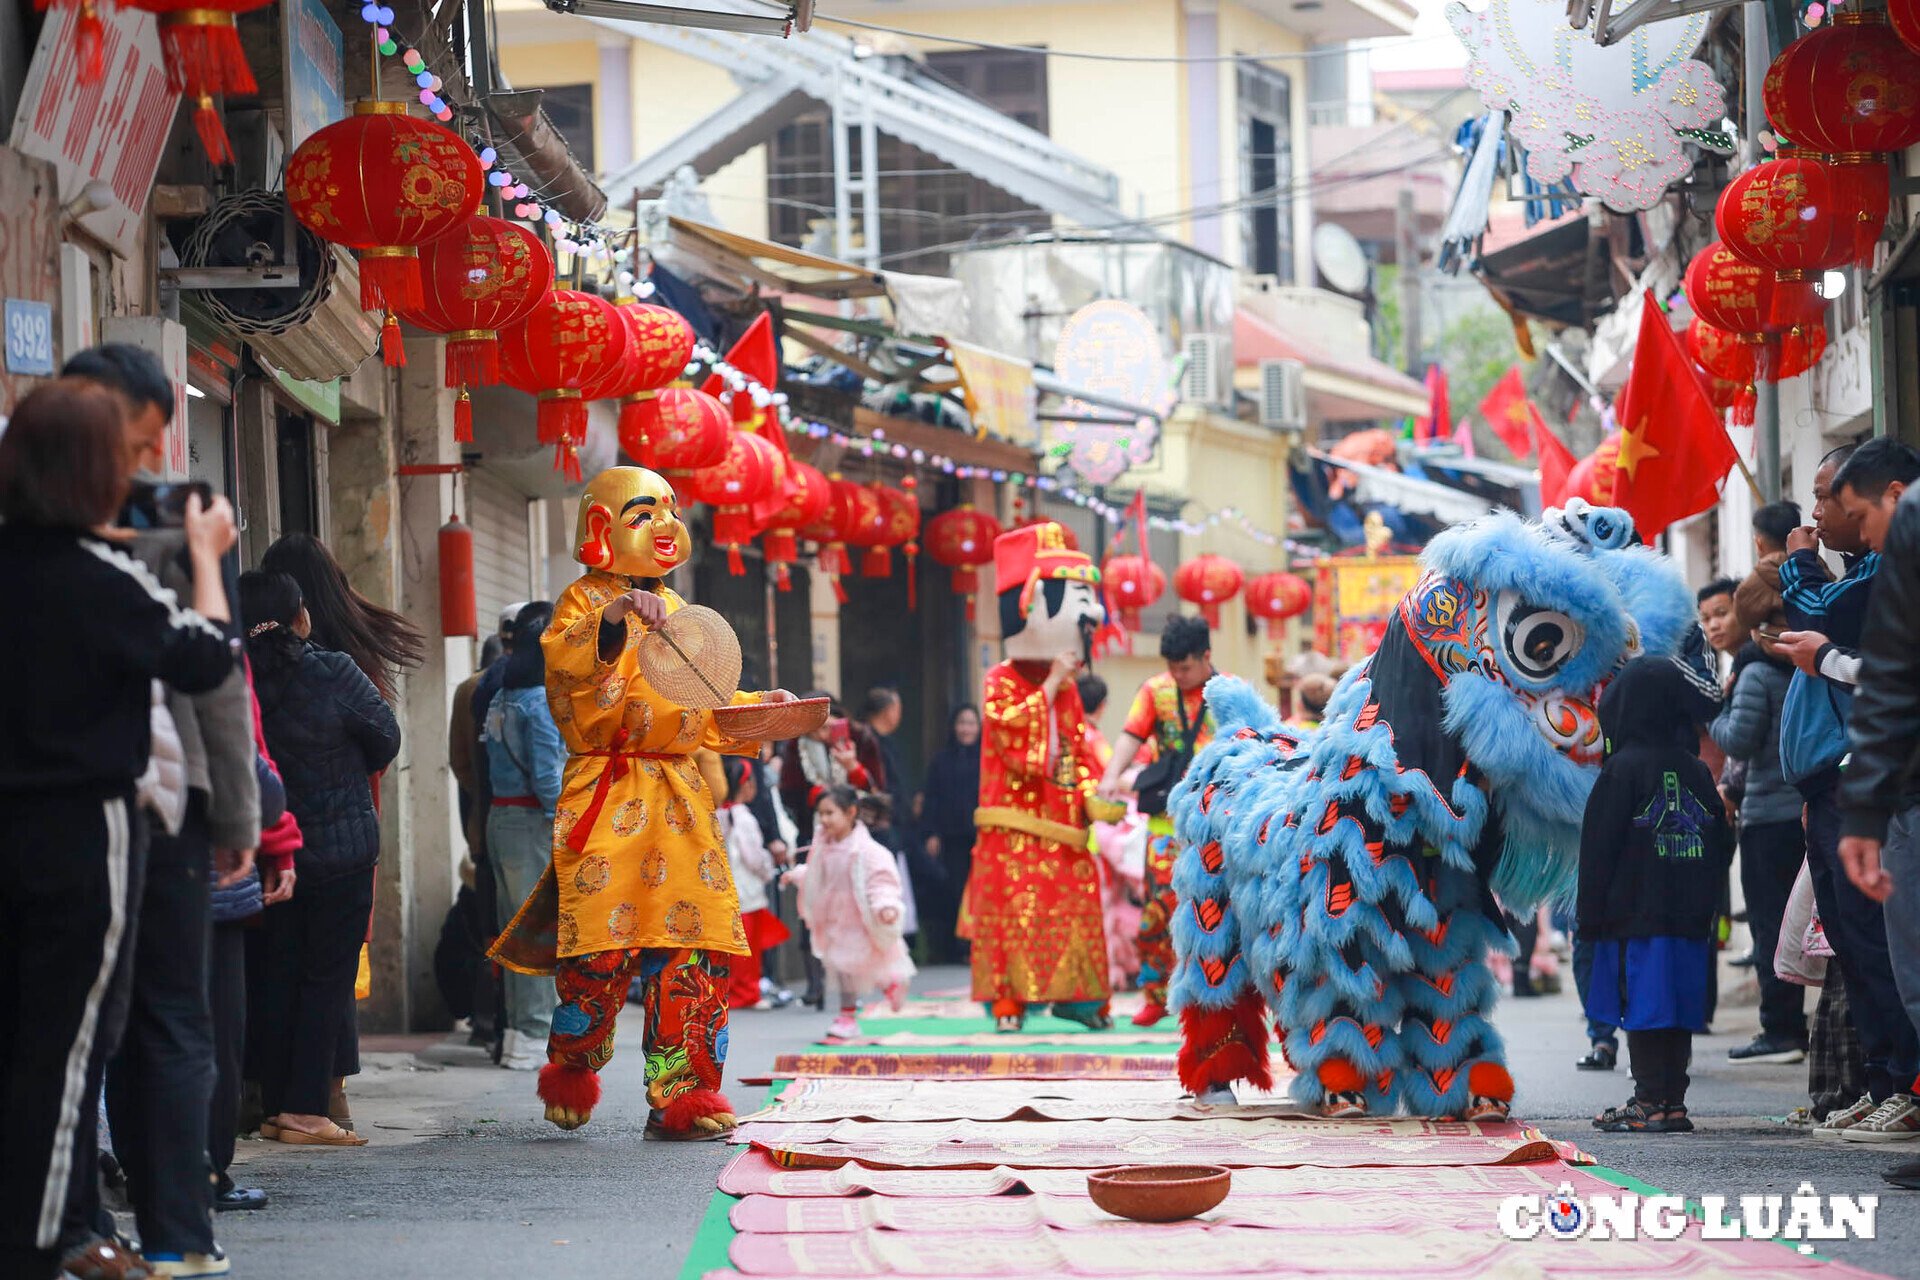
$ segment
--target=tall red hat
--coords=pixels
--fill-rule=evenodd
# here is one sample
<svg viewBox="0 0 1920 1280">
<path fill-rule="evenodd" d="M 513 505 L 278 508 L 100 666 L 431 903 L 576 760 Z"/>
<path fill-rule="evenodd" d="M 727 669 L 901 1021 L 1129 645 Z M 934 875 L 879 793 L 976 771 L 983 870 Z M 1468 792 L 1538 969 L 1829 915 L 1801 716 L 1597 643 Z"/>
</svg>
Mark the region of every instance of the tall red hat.
<svg viewBox="0 0 1920 1280">
<path fill-rule="evenodd" d="M 997 594 L 1013 590 L 1020 591 L 1020 613 L 1024 617 L 1030 607 L 1033 590 L 1038 583 L 1048 580 L 1066 580 L 1098 584 L 1101 574 L 1088 555 L 1070 546 L 1068 530 L 1056 522 L 1044 521 L 1007 531 L 997 538 L 993 547 Z"/>
</svg>

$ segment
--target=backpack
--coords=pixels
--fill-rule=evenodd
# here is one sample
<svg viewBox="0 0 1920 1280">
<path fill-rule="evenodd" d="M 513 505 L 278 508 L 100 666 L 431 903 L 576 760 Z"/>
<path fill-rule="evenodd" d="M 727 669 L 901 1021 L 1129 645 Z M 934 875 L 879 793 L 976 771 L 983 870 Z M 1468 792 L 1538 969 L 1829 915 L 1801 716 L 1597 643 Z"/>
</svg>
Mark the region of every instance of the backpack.
<svg viewBox="0 0 1920 1280">
<path fill-rule="evenodd" d="M 1829 680 L 1795 671 L 1783 702 L 1780 726 L 1780 754 L 1783 777 L 1796 787 L 1840 765 L 1849 751 L 1847 721 L 1853 695 L 1834 686 Z"/>
</svg>

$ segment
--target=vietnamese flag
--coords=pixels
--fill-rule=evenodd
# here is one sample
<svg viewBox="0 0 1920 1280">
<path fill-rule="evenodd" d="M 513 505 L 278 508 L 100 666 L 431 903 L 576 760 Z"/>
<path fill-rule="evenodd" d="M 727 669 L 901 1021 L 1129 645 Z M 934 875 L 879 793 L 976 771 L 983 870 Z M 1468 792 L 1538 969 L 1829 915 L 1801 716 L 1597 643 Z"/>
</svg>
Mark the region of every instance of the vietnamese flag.
<svg viewBox="0 0 1920 1280">
<path fill-rule="evenodd" d="M 1429 363 L 1424 379 L 1429 401 L 1428 412 L 1414 420 L 1414 439 L 1418 444 L 1447 439 L 1452 433 L 1452 427 L 1447 376 L 1443 367 L 1436 363 Z"/>
<path fill-rule="evenodd" d="M 1570 451 L 1535 412 L 1533 416 L 1533 436 L 1539 455 L 1539 489 L 1542 508 L 1562 505 L 1566 499 L 1570 476 L 1577 461 Z"/>
<path fill-rule="evenodd" d="M 1534 451 L 1533 426 L 1537 416 L 1528 399 L 1521 371 L 1518 366 L 1511 366 L 1480 403 L 1479 412 L 1495 434 L 1517 458 L 1527 457 Z"/>
<path fill-rule="evenodd" d="M 1720 484 L 1736 464 L 1737 454 L 1719 412 L 1714 408 L 1661 307 L 1648 290 L 1630 374 L 1615 411 L 1620 428 L 1613 501 L 1632 515 L 1641 538 L 1649 540 L 1673 523 L 1699 513 L 1718 502 Z"/>
</svg>

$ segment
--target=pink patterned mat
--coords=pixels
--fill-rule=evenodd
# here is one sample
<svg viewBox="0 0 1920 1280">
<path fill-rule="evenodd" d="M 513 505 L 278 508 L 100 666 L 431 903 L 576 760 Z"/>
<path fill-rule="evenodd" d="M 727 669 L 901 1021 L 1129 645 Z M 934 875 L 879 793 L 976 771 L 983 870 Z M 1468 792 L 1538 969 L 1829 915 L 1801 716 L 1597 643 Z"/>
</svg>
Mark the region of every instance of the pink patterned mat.
<svg viewBox="0 0 1920 1280">
<path fill-rule="evenodd" d="M 897 1013 L 886 1000 L 877 1000 L 861 1009 L 858 1016 L 863 1020 L 885 1020 L 919 1018 L 979 1018 L 987 1016 L 981 1003 L 974 1000 L 966 990 L 932 993 L 908 999 Z M 1115 1023 L 1124 1023 L 1144 1006 L 1144 996 L 1137 992 L 1114 994 L 1108 1006 Z"/>
<path fill-rule="evenodd" d="M 1171 1056 L 1061 1053 L 980 1052 L 972 1053 L 814 1053 L 777 1055 L 769 1075 L 740 1077 L 744 1084 L 771 1084 L 774 1080 L 801 1077 L 847 1077 L 913 1079 L 967 1079 L 978 1078 L 1040 1080 L 1136 1079 L 1172 1081 L 1175 1077 L 1175 1063 Z"/>
<path fill-rule="evenodd" d="M 1237 1106 L 1201 1104 L 1184 1095 L 1178 1080 L 1070 1080 L 1048 1081 L 991 1079 L 889 1080 L 850 1078 L 810 1078 L 793 1081 L 768 1107 L 742 1118 L 743 1122 L 778 1121 L 787 1122 L 856 1119 L 896 1122 L 932 1122 L 959 1119 L 994 1121 L 1018 1119 L 1077 1120 L 1128 1119 L 1138 1121 L 1281 1117 L 1308 1118 L 1299 1105 L 1284 1094 L 1244 1091 Z"/>
<path fill-rule="evenodd" d="M 880 1169 L 849 1162 L 832 1169 L 785 1169 L 764 1151 L 750 1148 L 737 1155 L 720 1174 L 718 1188 L 729 1195 L 794 1198 L 860 1197 L 933 1198 L 996 1197 L 1025 1193 L 1049 1197 L 1086 1197 L 1085 1169 L 942 1169 L 938 1168 Z M 1436 1196 L 1478 1195 L 1497 1198 L 1512 1194 L 1550 1194 L 1564 1179 L 1580 1189 L 1594 1183 L 1589 1174 L 1569 1167 L 1541 1163 L 1522 1165 L 1481 1165 L 1423 1168 L 1414 1183 L 1402 1169 L 1373 1167 L 1321 1168 L 1241 1168 L 1234 1171 L 1233 1196 L 1330 1196 L 1419 1193 Z"/>
<path fill-rule="evenodd" d="M 1064 1027 L 1060 1031 L 1004 1033 L 989 1031 L 954 1034 L 934 1034 L 912 1031 L 903 1031 L 838 1039 L 823 1038 L 815 1043 L 853 1046 L 932 1047 L 940 1046 L 1014 1048 L 1070 1043 L 1093 1045 L 1179 1044 L 1180 1036 L 1178 1029 L 1115 1029 L 1100 1031 Z"/>
<path fill-rule="evenodd" d="M 1235 1167 L 1445 1166 L 1524 1163 L 1562 1158 L 1585 1163 L 1577 1149 L 1510 1122 L 1491 1124 L 1409 1118 L 1343 1120 L 1207 1118 L 1177 1121 L 1090 1120 L 989 1122 L 964 1120 L 924 1123 L 850 1121 L 798 1122 L 760 1121 L 741 1125 L 736 1140 L 773 1152 L 776 1161 L 790 1168 L 836 1167 L 851 1160 L 877 1168 L 1095 1168 L 1129 1164 L 1214 1164 Z"/>
<path fill-rule="evenodd" d="M 1427 1280 L 1495 1280 L 1542 1276 L 1685 1277 L 1727 1276 L 1861 1277 L 1869 1273 L 1801 1256 L 1790 1248 L 1764 1241 L 1538 1239 L 1515 1243 L 1499 1236 L 1490 1203 L 1477 1230 L 1433 1223 L 1409 1228 L 1394 1221 L 1369 1228 L 1277 1230 L 1236 1225 L 1107 1223 L 1094 1230 L 1057 1230 L 1041 1227 L 998 1231 L 956 1230 L 910 1233 L 877 1229 L 835 1234 L 741 1234 L 728 1251 L 733 1265 L 751 1275 L 810 1276 L 1265 1276 L 1419 1276 Z"/>
</svg>

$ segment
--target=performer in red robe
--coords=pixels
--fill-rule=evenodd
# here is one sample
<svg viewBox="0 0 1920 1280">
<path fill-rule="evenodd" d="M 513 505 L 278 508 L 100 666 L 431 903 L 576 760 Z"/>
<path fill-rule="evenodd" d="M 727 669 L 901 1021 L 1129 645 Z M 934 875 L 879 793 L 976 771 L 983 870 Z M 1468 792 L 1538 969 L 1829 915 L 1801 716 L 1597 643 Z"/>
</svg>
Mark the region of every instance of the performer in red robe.
<svg viewBox="0 0 1920 1280">
<path fill-rule="evenodd" d="M 1089 841 L 1086 804 L 1101 773 L 1074 678 L 1084 664 L 1091 636 L 1105 618 L 1097 590 L 1099 572 L 1087 555 L 1069 547 L 1065 529 L 1051 521 L 1010 531 L 996 541 L 995 560 L 1005 659 L 985 676 L 978 840 L 967 897 L 972 919 L 972 995 L 990 1009 L 999 1031 L 1019 1031 L 1028 1005 L 1051 1004 L 1054 1014 L 1099 1030 L 1111 1026 L 1105 940 L 1097 869 Z"/>
</svg>

